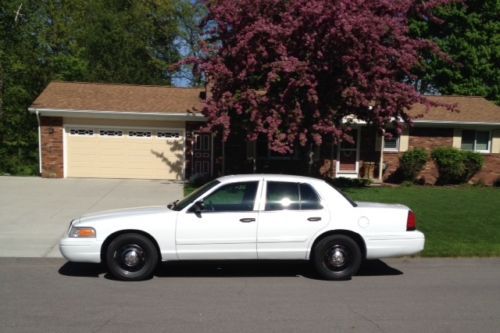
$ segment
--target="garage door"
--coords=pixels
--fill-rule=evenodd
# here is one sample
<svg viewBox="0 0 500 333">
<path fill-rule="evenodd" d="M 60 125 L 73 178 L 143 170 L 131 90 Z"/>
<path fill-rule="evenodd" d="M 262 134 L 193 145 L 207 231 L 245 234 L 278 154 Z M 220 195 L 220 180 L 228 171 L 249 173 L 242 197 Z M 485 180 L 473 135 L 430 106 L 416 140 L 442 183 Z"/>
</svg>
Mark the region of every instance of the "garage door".
<svg viewBox="0 0 500 333">
<path fill-rule="evenodd" d="M 178 180 L 183 179 L 184 167 L 184 148 L 185 136 L 184 129 L 178 128 L 164 128 L 160 129 L 148 128 L 122 128 L 84 127 L 70 126 L 65 128 L 66 136 L 66 149 L 67 177 L 123 178 L 150 179 L 163 179 Z"/>
</svg>

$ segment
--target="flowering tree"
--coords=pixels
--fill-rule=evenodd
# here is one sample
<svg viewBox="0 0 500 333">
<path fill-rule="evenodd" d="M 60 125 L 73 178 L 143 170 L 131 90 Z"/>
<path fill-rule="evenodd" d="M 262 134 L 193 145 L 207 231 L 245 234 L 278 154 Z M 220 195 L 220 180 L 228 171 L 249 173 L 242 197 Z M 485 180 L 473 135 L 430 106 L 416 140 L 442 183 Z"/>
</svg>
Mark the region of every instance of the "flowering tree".
<svg viewBox="0 0 500 333">
<path fill-rule="evenodd" d="M 412 121 L 404 111 L 415 103 L 433 104 L 415 90 L 412 83 L 415 79 L 411 72 L 423 62 L 423 52 L 441 53 L 431 41 L 415 39 L 409 36 L 409 19 L 417 16 L 432 20 L 431 10 L 449 0 L 437 0 L 425 2 L 414 0 L 207 0 L 208 15 L 204 23 L 206 34 L 203 57 L 187 59 L 186 62 L 195 63 L 209 81 L 209 95 L 203 110 L 208 119 L 207 130 L 222 130 L 225 140 L 236 125 L 244 127 L 248 140 L 256 140 L 259 135 L 267 136 L 270 150 L 280 153 L 290 153 L 298 142 L 303 146 L 310 142 L 320 145 L 328 135 L 336 141 L 349 138 L 349 119 L 358 119 L 373 124 L 381 130 L 390 127 L 400 131 L 401 124 L 397 120 Z"/>
</svg>

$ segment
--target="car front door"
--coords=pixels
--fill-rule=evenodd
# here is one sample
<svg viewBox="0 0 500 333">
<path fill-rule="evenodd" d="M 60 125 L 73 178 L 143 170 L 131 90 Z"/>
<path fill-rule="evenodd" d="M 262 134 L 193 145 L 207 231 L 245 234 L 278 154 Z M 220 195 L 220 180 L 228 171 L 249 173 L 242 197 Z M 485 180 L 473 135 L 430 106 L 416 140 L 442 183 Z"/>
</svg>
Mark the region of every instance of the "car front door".
<svg viewBox="0 0 500 333">
<path fill-rule="evenodd" d="M 259 222 L 257 238 L 258 259 L 305 259 L 308 251 L 308 247 L 313 236 L 328 224 L 330 215 L 321 203 L 321 198 L 310 184 L 293 182 L 284 182 L 266 181 L 265 205 L 259 216 Z"/>
<path fill-rule="evenodd" d="M 223 259 L 257 259 L 256 242 L 258 213 L 255 209 L 255 201 L 259 188 L 259 181 L 247 181 L 220 185 L 178 215 L 176 234 L 176 244 L 178 257 L 182 260 Z"/>
</svg>

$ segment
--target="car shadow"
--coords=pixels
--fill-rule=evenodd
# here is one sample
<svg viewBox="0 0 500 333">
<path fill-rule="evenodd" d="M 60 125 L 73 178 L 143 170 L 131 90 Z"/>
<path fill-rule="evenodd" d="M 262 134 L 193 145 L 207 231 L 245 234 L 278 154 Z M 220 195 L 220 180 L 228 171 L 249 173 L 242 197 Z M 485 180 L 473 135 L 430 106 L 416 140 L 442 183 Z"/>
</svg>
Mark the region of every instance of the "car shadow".
<svg viewBox="0 0 500 333">
<path fill-rule="evenodd" d="M 176 262 L 162 263 L 157 269 L 155 273 L 155 277 L 173 277 L 194 278 L 205 277 L 209 278 L 216 277 L 305 277 L 311 279 L 320 279 L 312 266 L 308 262 L 300 261 L 222 261 L 188 261 L 184 262 Z M 102 275 L 108 279 L 114 279 L 106 271 L 105 266 L 101 264 L 79 263 L 66 262 L 59 270 L 59 274 L 66 276 L 81 277 L 92 277 L 96 278 Z M 381 276 L 402 275 L 403 273 L 380 260 L 365 260 L 361 266 L 356 276 Z"/>
</svg>

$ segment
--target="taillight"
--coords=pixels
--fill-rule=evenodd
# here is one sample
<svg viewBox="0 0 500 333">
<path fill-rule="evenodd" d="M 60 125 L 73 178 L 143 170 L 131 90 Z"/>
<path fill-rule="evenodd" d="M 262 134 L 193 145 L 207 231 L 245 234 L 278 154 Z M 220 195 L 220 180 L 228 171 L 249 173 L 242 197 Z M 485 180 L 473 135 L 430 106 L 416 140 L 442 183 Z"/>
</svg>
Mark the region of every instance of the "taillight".
<svg viewBox="0 0 500 333">
<path fill-rule="evenodd" d="M 410 210 L 408 213 L 407 222 L 407 226 L 406 230 L 409 231 L 417 230 L 416 229 L 416 216 L 414 212 Z"/>
</svg>

